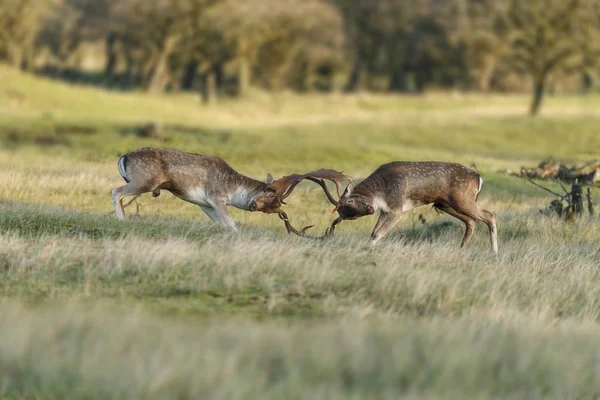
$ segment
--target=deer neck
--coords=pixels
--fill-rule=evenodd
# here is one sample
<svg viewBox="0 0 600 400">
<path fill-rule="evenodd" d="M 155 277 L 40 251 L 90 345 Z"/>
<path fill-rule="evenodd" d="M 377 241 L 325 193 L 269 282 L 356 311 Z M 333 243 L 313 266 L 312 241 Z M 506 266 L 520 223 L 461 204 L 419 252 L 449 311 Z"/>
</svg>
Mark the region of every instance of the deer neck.
<svg viewBox="0 0 600 400">
<path fill-rule="evenodd" d="M 372 205 L 376 210 L 380 209 L 387 212 L 389 208 L 386 201 L 385 191 L 379 179 L 374 179 L 369 177 L 357 185 L 354 189 L 353 194 L 361 197 L 366 203 Z"/>
<path fill-rule="evenodd" d="M 241 175 L 240 175 L 231 189 L 228 195 L 227 202 L 226 204 L 238 208 L 245 210 L 249 210 L 249 203 L 254 196 L 264 190 L 266 183 Z"/>
</svg>

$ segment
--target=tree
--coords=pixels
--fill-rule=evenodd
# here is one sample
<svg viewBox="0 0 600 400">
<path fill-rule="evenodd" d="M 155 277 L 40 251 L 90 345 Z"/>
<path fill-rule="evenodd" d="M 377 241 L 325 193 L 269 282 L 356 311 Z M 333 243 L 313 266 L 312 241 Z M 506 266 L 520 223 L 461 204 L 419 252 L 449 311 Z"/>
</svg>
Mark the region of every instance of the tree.
<svg viewBox="0 0 600 400">
<path fill-rule="evenodd" d="M 288 80 L 288 74 L 301 59 L 305 63 L 312 64 L 317 60 L 322 61 L 328 57 L 332 60 L 339 57 L 343 49 L 343 32 L 342 21 L 337 9 L 319 0 L 255 0 L 251 2 L 246 0 L 227 0 L 212 8 L 206 15 L 206 21 L 217 31 L 221 33 L 237 64 L 237 75 L 238 95 L 243 96 L 248 93 L 252 78 L 259 77 L 266 86 L 275 89 L 282 87 Z M 258 63 L 261 68 L 253 69 Z"/>
<path fill-rule="evenodd" d="M 533 88 L 532 98 L 529 110 L 530 115 L 536 115 L 540 109 L 548 80 L 552 74 L 559 71 L 566 74 L 579 70 L 592 53 L 597 53 L 597 44 L 598 34 L 597 23 L 593 12 L 594 0 L 511 0 L 505 19 L 506 35 L 509 47 L 509 55 L 511 64 L 519 71 L 529 74 L 532 80 Z"/>
<path fill-rule="evenodd" d="M 455 7 L 454 0 L 332 0 L 340 9 L 345 19 L 346 32 L 353 61 L 352 72 L 346 86 L 348 93 L 361 88 L 373 90 L 406 91 L 415 90 L 420 91 L 425 89 L 427 85 L 438 84 L 443 86 L 454 85 L 458 75 L 463 73 L 463 54 L 457 48 L 457 41 L 452 39 L 456 28 L 453 20 Z"/>
<path fill-rule="evenodd" d="M 38 46 L 44 46 L 50 50 L 60 63 L 60 67 L 64 68 L 66 63 L 71 57 L 81 43 L 85 41 L 103 40 L 107 36 L 109 28 L 107 22 L 110 18 L 110 0 L 62 0 L 48 15 L 37 41 Z"/>
<path fill-rule="evenodd" d="M 213 7 L 219 4 L 223 0 L 189 0 L 189 7 L 186 17 L 189 28 L 187 35 L 183 38 L 181 48 L 174 60 L 175 68 L 179 67 L 183 71 L 181 81 L 183 89 L 193 89 L 197 74 L 202 77 L 201 96 L 203 103 L 210 104 L 216 101 L 218 88 L 222 82 L 222 76 L 223 64 L 231 57 L 226 48 L 222 34 L 213 29 L 206 21 L 206 14 Z"/>
<path fill-rule="evenodd" d="M 141 76 L 143 84 L 148 92 L 163 92 L 172 80 L 170 59 L 177 50 L 183 38 L 189 30 L 187 14 L 189 10 L 190 2 L 183 0 L 155 0 L 151 1 L 141 0 L 114 0 L 113 16 L 117 22 L 114 31 L 124 46 L 130 65 L 134 64 L 137 74 Z"/>
<path fill-rule="evenodd" d="M 33 63 L 33 53 L 35 49 L 35 41 L 39 32 L 43 25 L 46 15 L 58 0 L 2 0 L 0 3 L 0 60 L 6 60 L 16 67 L 31 68 Z"/>
<path fill-rule="evenodd" d="M 379 11 L 383 2 L 380 0 L 332 0 L 339 8 L 344 18 L 345 32 L 352 63 L 351 72 L 345 87 L 345 92 L 354 92 L 361 88 L 364 84 L 364 77 L 372 68 L 372 62 L 377 59 L 376 55 L 383 44 L 382 37 L 382 26 L 378 21 Z"/>
<path fill-rule="evenodd" d="M 499 32 L 499 25 L 506 11 L 507 0 L 449 0 L 455 6 L 454 24 L 448 27 L 449 31 L 454 32 L 458 40 L 464 48 L 464 63 L 466 67 L 463 79 L 468 87 L 473 87 L 481 91 L 489 91 L 492 87 L 492 81 L 496 76 L 498 71 L 502 66 L 502 55 L 505 44 L 502 37 L 502 32 Z"/>
</svg>

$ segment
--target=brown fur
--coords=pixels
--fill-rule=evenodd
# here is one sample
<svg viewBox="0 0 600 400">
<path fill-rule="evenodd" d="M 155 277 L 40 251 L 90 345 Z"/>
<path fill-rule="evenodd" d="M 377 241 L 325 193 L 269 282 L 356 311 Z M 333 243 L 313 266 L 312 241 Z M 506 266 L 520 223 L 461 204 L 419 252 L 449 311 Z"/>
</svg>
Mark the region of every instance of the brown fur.
<svg viewBox="0 0 600 400">
<path fill-rule="evenodd" d="M 371 236 L 372 243 L 376 242 L 389 232 L 397 222 L 404 211 L 427 204 L 433 204 L 435 208 L 461 220 L 467 226 L 461 246 L 467 245 L 472 236 L 476 220 L 481 220 L 488 225 L 490 232 L 490 239 L 493 251 L 497 252 L 497 232 L 494 214 L 479 207 L 476 202 L 480 189 L 480 174 L 459 164 L 440 162 L 392 162 L 379 167 L 368 177 L 354 188 L 350 185 L 341 197 L 338 212 L 343 219 L 356 219 L 362 216 L 372 214 L 379 209 L 380 215 Z"/>
<path fill-rule="evenodd" d="M 196 204 L 215 222 L 235 229 L 235 223 L 227 212 L 226 205 L 230 205 L 247 210 L 268 212 L 280 206 L 272 204 L 278 200 L 265 191 L 266 183 L 248 177 L 238 173 L 219 157 L 184 152 L 172 149 L 156 148 L 142 148 L 126 154 L 119 160 L 120 171 L 127 184 L 111 191 L 118 218 L 124 218 L 122 198 L 149 192 L 155 197 L 159 196 L 161 190 L 167 190 L 183 200 Z M 257 199 L 261 199 L 260 205 L 256 205 Z"/>
</svg>

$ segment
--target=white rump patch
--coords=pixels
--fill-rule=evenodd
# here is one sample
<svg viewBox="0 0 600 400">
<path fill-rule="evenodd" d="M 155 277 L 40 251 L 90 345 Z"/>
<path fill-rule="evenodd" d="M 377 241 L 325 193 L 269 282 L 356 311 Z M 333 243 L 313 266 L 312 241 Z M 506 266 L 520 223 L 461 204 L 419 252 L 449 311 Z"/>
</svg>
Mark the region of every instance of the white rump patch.
<svg viewBox="0 0 600 400">
<path fill-rule="evenodd" d="M 127 174 L 125 166 L 125 156 L 123 156 L 119 159 L 118 164 L 118 169 L 121 176 L 127 181 L 131 181 L 131 179 Z"/>
</svg>

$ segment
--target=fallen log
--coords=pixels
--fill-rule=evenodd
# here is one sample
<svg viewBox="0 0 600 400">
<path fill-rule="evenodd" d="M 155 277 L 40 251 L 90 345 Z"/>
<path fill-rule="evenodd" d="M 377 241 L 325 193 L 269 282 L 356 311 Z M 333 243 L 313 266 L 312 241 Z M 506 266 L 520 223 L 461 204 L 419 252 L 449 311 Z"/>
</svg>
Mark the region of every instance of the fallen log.
<svg viewBox="0 0 600 400">
<path fill-rule="evenodd" d="M 542 180 L 553 179 L 559 179 L 563 182 L 570 183 L 577 181 L 583 185 L 600 185 L 600 161 L 596 160 L 581 164 L 570 166 L 551 160 L 544 160 L 537 167 L 531 168 L 522 167 L 520 171 L 516 172 L 504 169 L 498 172 L 531 179 L 538 179 Z"/>
</svg>

